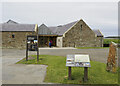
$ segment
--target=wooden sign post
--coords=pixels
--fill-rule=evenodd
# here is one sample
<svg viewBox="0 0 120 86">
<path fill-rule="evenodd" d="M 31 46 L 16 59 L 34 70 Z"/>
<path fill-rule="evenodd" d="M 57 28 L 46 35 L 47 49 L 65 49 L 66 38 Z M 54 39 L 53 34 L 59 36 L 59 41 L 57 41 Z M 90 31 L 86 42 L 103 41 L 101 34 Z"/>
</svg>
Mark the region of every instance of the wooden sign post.
<svg viewBox="0 0 120 86">
<path fill-rule="evenodd" d="M 69 74 L 68 72 L 69 76 L 68 74 L 68 79 L 71 80 L 71 67 L 68 67 L 68 70 Z"/>
<path fill-rule="evenodd" d="M 68 65 L 68 79 L 71 80 L 72 79 L 71 76 L 71 71 L 72 73 L 71 67 L 84 67 L 84 76 L 83 80 L 86 81 L 88 80 L 88 67 L 91 67 L 89 57 L 89 55 L 85 54 L 87 55 L 83 54 L 78 54 L 74 55 L 67 55 L 66 64 L 67 67 Z"/>
<path fill-rule="evenodd" d="M 84 67 L 84 81 L 87 81 L 88 79 L 88 67 Z"/>
<path fill-rule="evenodd" d="M 37 51 L 37 63 L 39 60 L 39 53 L 38 40 L 38 35 L 36 36 L 32 35 L 28 35 L 30 36 L 27 36 L 26 45 L 26 61 L 28 61 L 28 51 Z"/>
<path fill-rule="evenodd" d="M 28 61 L 28 42 L 27 44 L 28 41 L 26 39 L 26 61 Z"/>
<path fill-rule="evenodd" d="M 37 33 L 37 63 L 39 60 L 39 45 L 38 47 L 39 42 L 38 41 L 38 37 L 39 37 Z"/>
</svg>

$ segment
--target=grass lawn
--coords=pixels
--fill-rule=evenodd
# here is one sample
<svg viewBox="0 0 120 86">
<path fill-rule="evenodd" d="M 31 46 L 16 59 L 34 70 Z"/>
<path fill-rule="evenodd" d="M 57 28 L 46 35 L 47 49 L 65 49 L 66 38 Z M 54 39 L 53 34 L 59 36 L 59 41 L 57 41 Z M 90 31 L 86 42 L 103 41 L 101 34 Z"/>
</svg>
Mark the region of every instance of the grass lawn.
<svg viewBox="0 0 120 86">
<path fill-rule="evenodd" d="M 111 42 L 111 41 L 116 43 L 120 43 L 120 40 L 118 39 L 104 39 L 104 44 L 110 44 Z"/>
<path fill-rule="evenodd" d="M 66 58 L 61 56 L 44 55 L 42 55 L 39 56 L 40 61 L 37 63 L 37 59 L 36 55 L 33 55 L 29 56 L 34 58 L 32 58 L 28 61 L 26 63 L 25 59 L 20 60 L 22 61 L 17 62 L 17 64 L 42 64 L 48 65 L 47 70 L 46 76 L 44 81 L 47 82 L 56 83 L 71 84 L 117 84 L 118 82 L 118 72 L 114 74 L 114 73 L 107 72 L 106 69 L 106 64 L 98 62 L 91 61 L 91 68 L 88 69 L 89 72 L 88 77 L 89 78 L 88 82 L 83 82 L 82 77 L 83 79 L 84 73 L 84 68 L 76 67 L 72 67 L 72 80 L 68 80 L 68 67 L 66 67 Z"/>
</svg>

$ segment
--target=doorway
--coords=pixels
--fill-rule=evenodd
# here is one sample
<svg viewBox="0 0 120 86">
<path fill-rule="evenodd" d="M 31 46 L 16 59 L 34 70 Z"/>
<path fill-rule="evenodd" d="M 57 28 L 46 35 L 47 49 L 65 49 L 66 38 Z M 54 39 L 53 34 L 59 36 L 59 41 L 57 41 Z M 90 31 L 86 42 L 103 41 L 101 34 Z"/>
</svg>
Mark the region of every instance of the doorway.
<svg viewBox="0 0 120 86">
<path fill-rule="evenodd" d="M 49 47 L 49 42 L 51 41 L 52 42 L 52 46 L 55 47 L 56 47 L 56 42 L 57 36 L 39 36 L 39 45 L 37 46 L 42 47 Z"/>
</svg>

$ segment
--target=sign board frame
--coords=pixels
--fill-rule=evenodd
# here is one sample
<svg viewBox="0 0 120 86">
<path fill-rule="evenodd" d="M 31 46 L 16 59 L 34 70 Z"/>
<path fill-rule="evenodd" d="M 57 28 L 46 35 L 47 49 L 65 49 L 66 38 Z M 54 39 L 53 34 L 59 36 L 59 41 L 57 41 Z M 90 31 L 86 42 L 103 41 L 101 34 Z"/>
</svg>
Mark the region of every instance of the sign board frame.
<svg viewBox="0 0 120 86">
<path fill-rule="evenodd" d="M 68 56 L 67 54 L 66 65 L 66 66 L 70 67 L 68 66 L 73 67 L 91 67 L 90 62 L 89 55 L 87 54 L 78 54 L 72 55 L 74 54 L 69 54 Z M 83 60 L 83 58 L 84 58 L 84 59 Z"/>
<path fill-rule="evenodd" d="M 68 75 L 68 79 L 71 80 L 71 67 L 84 67 L 84 76 L 83 80 L 86 82 L 88 79 L 88 67 L 91 67 L 90 63 L 89 54 L 78 54 L 72 55 L 74 54 L 69 54 L 68 56 L 67 54 L 66 65 L 68 68 L 68 73 L 69 71 Z M 78 65 L 75 64 L 80 64 Z"/>
<path fill-rule="evenodd" d="M 26 42 L 26 61 L 28 61 L 28 50 L 29 52 L 28 46 L 28 42 L 31 41 L 37 40 L 36 46 L 37 56 L 37 63 L 39 60 L 39 53 L 38 40 L 38 34 L 37 36 L 35 35 L 27 35 Z"/>
</svg>

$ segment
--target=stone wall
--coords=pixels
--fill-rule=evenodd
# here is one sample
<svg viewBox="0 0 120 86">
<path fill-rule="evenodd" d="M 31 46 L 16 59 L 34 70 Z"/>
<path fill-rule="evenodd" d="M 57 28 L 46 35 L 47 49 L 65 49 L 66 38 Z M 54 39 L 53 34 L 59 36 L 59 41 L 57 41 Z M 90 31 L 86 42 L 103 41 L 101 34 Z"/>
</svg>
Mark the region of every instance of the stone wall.
<svg viewBox="0 0 120 86">
<path fill-rule="evenodd" d="M 104 38 L 102 37 L 96 37 L 95 40 L 95 47 L 103 47 Z"/>
<path fill-rule="evenodd" d="M 26 39 L 27 35 L 35 35 L 35 32 L 2 32 L 2 47 L 5 48 L 26 48 Z"/>
<path fill-rule="evenodd" d="M 71 29 L 69 29 L 63 36 L 63 47 L 101 47 L 102 45 L 101 46 L 102 40 L 104 38 L 98 37 L 97 36 L 89 27 L 83 20 L 78 21 Z"/>
</svg>

